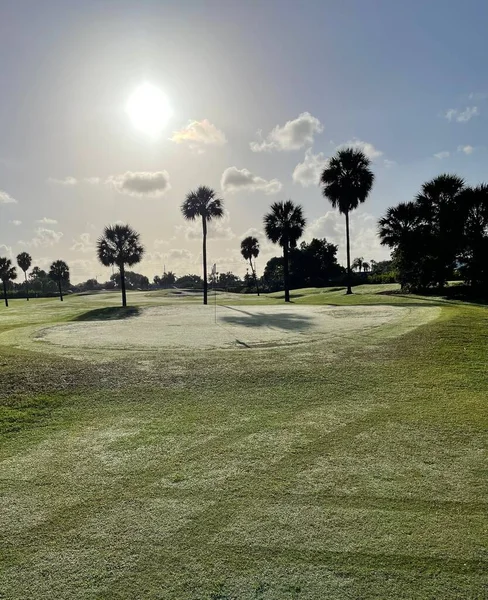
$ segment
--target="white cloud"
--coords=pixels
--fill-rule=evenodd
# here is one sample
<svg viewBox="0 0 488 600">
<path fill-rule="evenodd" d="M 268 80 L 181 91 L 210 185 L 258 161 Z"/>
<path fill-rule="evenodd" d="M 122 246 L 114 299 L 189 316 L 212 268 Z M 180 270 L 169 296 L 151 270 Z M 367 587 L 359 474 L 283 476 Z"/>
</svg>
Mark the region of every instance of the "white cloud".
<svg viewBox="0 0 488 600">
<path fill-rule="evenodd" d="M 201 150 L 202 146 L 211 145 L 223 146 L 227 141 L 224 133 L 206 119 L 201 120 L 203 121 L 190 121 L 187 126 L 178 131 L 174 132 L 170 140 L 179 143 L 187 143 L 191 149 Z"/>
<path fill-rule="evenodd" d="M 5 191 L 1 190 L 0 191 L 0 204 L 15 203 L 17 203 L 17 200 L 16 200 Z"/>
<path fill-rule="evenodd" d="M 68 186 L 74 186 L 78 183 L 77 179 L 71 176 L 68 176 L 67 178 L 61 179 L 50 177 L 47 180 L 48 183 L 57 185 Z"/>
<path fill-rule="evenodd" d="M 314 134 L 323 132 L 323 127 L 318 118 L 314 117 L 308 112 L 303 112 L 296 119 L 288 121 L 282 126 L 276 125 L 271 132 L 263 140 L 260 131 L 258 134 L 261 139 L 250 143 L 250 147 L 253 152 L 257 152 L 277 150 L 279 151 L 296 150 L 301 148 L 308 144 L 312 144 L 314 140 Z"/>
<path fill-rule="evenodd" d="M 435 153 L 434 156 L 435 157 L 440 160 L 447 158 L 450 156 L 450 152 L 448 151 L 440 151 L 442 152 Z"/>
<path fill-rule="evenodd" d="M 383 163 L 386 168 L 390 168 L 397 165 L 397 162 L 393 160 L 385 159 L 384 158 Z"/>
<path fill-rule="evenodd" d="M 0 244 L 0 256 L 5 256 L 10 259 L 13 260 L 13 254 L 12 247 L 8 246 L 4 244 Z"/>
<path fill-rule="evenodd" d="M 53 230 L 44 228 L 39 228 L 35 230 L 35 237 L 31 241 L 27 242 L 19 239 L 19 245 L 22 245 L 34 247 L 49 247 L 59 243 L 63 236 L 63 232 L 57 232 Z"/>
<path fill-rule="evenodd" d="M 471 107 L 467 107 L 462 111 L 455 109 L 451 109 L 447 110 L 444 116 L 450 122 L 454 121 L 462 123 L 467 122 L 472 118 L 479 115 L 479 110 L 477 106 L 473 106 Z"/>
<path fill-rule="evenodd" d="M 84 253 L 95 252 L 95 247 L 91 239 L 90 233 L 81 233 L 78 239 L 73 239 L 73 244 L 70 249 L 74 251 L 78 251 Z"/>
<path fill-rule="evenodd" d="M 473 146 L 469 145 L 464 145 L 466 146 L 461 145 L 457 147 L 458 152 L 463 152 L 467 155 L 469 155 L 473 153 L 475 149 L 474 148 Z"/>
<path fill-rule="evenodd" d="M 169 241 L 164 240 L 160 240 L 156 239 L 154 242 L 154 247 L 157 248 L 169 245 Z"/>
<path fill-rule="evenodd" d="M 241 169 L 234 166 L 227 168 L 223 173 L 221 179 L 221 187 L 224 192 L 229 192 L 233 193 L 241 191 L 261 191 L 268 195 L 275 194 L 281 190 L 282 184 L 277 179 L 267 180 L 253 174 L 248 169 Z"/>
<path fill-rule="evenodd" d="M 84 179 L 85 182 L 90 184 L 92 185 L 96 185 L 100 183 L 101 181 L 99 177 L 89 177 Z"/>
<path fill-rule="evenodd" d="M 111 185 L 120 193 L 139 197 L 144 196 L 160 196 L 167 192 L 171 187 L 169 180 L 169 175 L 166 170 L 155 172 L 127 172 L 121 175 L 113 176 L 107 179 L 107 183 Z"/>
<path fill-rule="evenodd" d="M 8 222 L 12 224 L 15 226 L 20 226 L 22 223 L 22 221 L 18 220 L 12 220 Z"/>
<path fill-rule="evenodd" d="M 383 152 L 375 148 L 373 144 L 355 138 L 352 140 L 348 141 L 341 145 L 336 148 L 337 150 L 342 149 L 347 147 L 351 147 L 362 151 L 369 159 L 373 160 L 383 155 Z"/>
<path fill-rule="evenodd" d="M 312 149 L 307 149 L 305 153 L 304 161 L 297 164 L 293 172 L 292 178 L 295 183 L 300 183 L 303 187 L 307 187 L 311 185 L 318 185 L 321 174 L 326 165 L 326 159 L 324 153 L 313 154 Z"/>
<path fill-rule="evenodd" d="M 45 217 L 36 221 L 39 223 L 44 224 L 57 224 L 58 222 L 57 220 Z"/>
<path fill-rule="evenodd" d="M 170 260 L 189 260 L 193 257 L 192 256 L 191 252 L 186 249 L 171 249 L 165 256 Z"/>
<path fill-rule="evenodd" d="M 381 246 L 377 231 L 377 218 L 368 213 L 353 211 L 350 215 L 351 249 L 351 261 L 357 256 L 363 256 L 366 261 L 377 260 L 386 260 L 389 256 L 388 250 Z M 326 238 L 328 242 L 338 245 L 337 259 L 341 264 L 345 264 L 346 260 L 345 217 L 337 211 L 331 210 L 308 225 L 303 236 L 308 241 L 314 237 L 319 238 Z"/>
</svg>

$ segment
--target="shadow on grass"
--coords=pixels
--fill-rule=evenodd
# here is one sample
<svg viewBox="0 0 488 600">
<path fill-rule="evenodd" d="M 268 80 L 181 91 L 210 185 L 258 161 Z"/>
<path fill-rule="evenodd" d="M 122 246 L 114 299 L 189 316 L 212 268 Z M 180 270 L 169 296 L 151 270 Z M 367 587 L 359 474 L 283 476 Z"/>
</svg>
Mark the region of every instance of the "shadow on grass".
<svg viewBox="0 0 488 600">
<path fill-rule="evenodd" d="M 141 312 L 141 308 L 132 306 L 130 307 L 108 307 L 92 310 L 77 316 L 72 320 L 77 321 L 98 321 L 119 320 L 139 316 Z"/>
<path fill-rule="evenodd" d="M 292 331 L 303 331 L 309 329 L 312 325 L 312 319 L 305 315 L 300 315 L 295 313 L 263 314 L 256 314 L 231 306 L 224 307 L 239 314 L 219 315 L 219 320 L 225 323 L 252 328 L 260 328 L 267 327 L 273 329 L 280 329 Z"/>
</svg>

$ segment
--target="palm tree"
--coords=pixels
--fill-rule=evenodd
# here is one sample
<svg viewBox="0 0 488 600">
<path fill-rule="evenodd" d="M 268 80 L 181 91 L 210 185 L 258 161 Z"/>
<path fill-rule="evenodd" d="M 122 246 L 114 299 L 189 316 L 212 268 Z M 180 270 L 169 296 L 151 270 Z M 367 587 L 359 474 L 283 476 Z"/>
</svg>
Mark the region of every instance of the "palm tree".
<svg viewBox="0 0 488 600">
<path fill-rule="evenodd" d="M 351 264 L 352 269 L 355 269 L 360 272 L 362 271 L 363 264 L 364 260 L 363 257 L 358 257 L 353 260 L 352 265 Z"/>
<path fill-rule="evenodd" d="M 303 209 L 300 205 L 296 205 L 290 200 L 283 202 L 276 202 L 271 205 L 271 209 L 269 213 L 264 216 L 264 223 L 266 236 L 274 243 L 278 243 L 283 249 L 283 267 L 285 295 L 285 302 L 290 302 L 289 283 L 289 253 L 291 249 L 295 248 L 298 240 L 301 236 L 306 223 L 303 213 Z"/>
<path fill-rule="evenodd" d="M 328 199 L 334 208 L 338 208 L 340 213 L 345 215 L 346 223 L 347 277 L 347 294 L 351 294 L 350 236 L 349 231 L 349 213 L 365 201 L 371 190 L 374 180 L 374 175 L 370 169 L 371 161 L 362 151 L 351 147 L 340 150 L 330 159 L 321 176 L 322 191 L 324 196 Z"/>
<path fill-rule="evenodd" d="M 370 270 L 370 266 L 368 262 L 364 261 L 363 260 L 362 266 L 363 272 L 366 272 Z"/>
<path fill-rule="evenodd" d="M 180 208 L 185 219 L 193 221 L 200 217 L 202 221 L 203 237 L 203 275 L 204 295 L 203 304 L 207 305 L 207 294 L 208 290 L 207 273 L 207 250 L 206 246 L 207 236 L 207 224 L 213 219 L 219 219 L 223 217 L 223 200 L 216 198 L 216 192 L 207 186 L 202 186 L 188 193 Z"/>
<path fill-rule="evenodd" d="M 241 253 L 244 259 L 249 262 L 255 283 L 258 297 L 260 295 L 256 273 L 252 260 L 257 258 L 260 250 L 259 245 L 258 239 L 252 236 L 247 236 L 241 243 Z"/>
<path fill-rule="evenodd" d="M 26 296 L 27 302 L 29 299 L 28 284 L 27 275 L 27 271 L 30 267 L 32 263 L 32 258 L 29 253 L 25 252 L 21 252 L 17 257 L 17 263 L 20 269 L 24 272 L 26 289 Z"/>
<path fill-rule="evenodd" d="M 57 282 L 60 296 L 60 300 L 63 301 L 62 287 L 62 283 L 65 283 L 69 281 L 69 268 L 66 262 L 60 260 L 56 260 L 51 264 L 49 274 L 49 278 Z"/>
<path fill-rule="evenodd" d="M 128 225 L 115 225 L 105 227 L 103 234 L 97 241 L 97 250 L 98 258 L 102 265 L 109 267 L 115 265 L 119 268 L 122 296 L 122 306 L 127 307 L 126 294 L 125 271 L 125 265 L 131 266 L 141 261 L 144 252 L 144 248 L 140 243 L 140 235 Z"/>
<path fill-rule="evenodd" d="M 379 227 L 378 232 L 381 244 L 392 248 L 407 242 L 411 234 L 417 230 L 420 224 L 420 220 L 419 207 L 413 202 L 407 202 L 405 203 L 400 203 L 395 207 L 388 208 L 384 217 L 379 220 Z"/>
<path fill-rule="evenodd" d="M 3 283 L 5 306 L 8 307 L 7 289 L 7 285 L 9 281 L 15 280 L 17 277 L 16 268 L 12 264 L 11 260 L 4 257 L 0 257 L 0 278 Z"/>
</svg>

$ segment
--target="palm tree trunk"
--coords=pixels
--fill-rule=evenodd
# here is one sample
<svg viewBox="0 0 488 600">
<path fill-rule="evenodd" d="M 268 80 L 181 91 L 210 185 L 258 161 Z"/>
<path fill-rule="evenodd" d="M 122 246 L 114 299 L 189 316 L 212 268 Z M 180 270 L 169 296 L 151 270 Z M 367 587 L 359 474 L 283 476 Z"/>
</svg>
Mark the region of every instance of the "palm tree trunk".
<svg viewBox="0 0 488 600">
<path fill-rule="evenodd" d="M 121 264 L 119 268 L 120 268 L 120 280 L 122 295 L 122 306 L 125 307 L 127 306 L 126 295 L 125 274 L 125 269 L 123 264 Z"/>
<path fill-rule="evenodd" d="M 28 283 L 26 271 L 24 271 L 25 276 L 26 292 L 26 300 L 29 301 L 29 298 Z"/>
<path fill-rule="evenodd" d="M 203 236 L 203 274 L 204 296 L 204 302 L 203 300 L 204 305 L 207 305 L 208 283 L 207 282 L 207 253 L 206 249 L 207 229 L 207 225 L 206 218 L 202 216 Z"/>
<path fill-rule="evenodd" d="M 347 261 L 347 290 L 346 294 L 352 294 L 351 283 L 351 277 L 350 254 L 350 244 L 349 221 L 349 211 L 346 211 L 345 215 L 346 221 L 346 239 Z"/>
<path fill-rule="evenodd" d="M 58 286 L 60 297 L 60 301 L 63 301 L 63 297 L 61 283 L 61 278 L 59 278 L 58 281 Z"/>
<path fill-rule="evenodd" d="M 288 249 L 288 243 L 286 242 L 283 247 L 284 269 L 284 278 L 285 298 L 285 302 L 290 302 L 289 279 L 289 267 L 288 260 L 289 262 Z"/>
<path fill-rule="evenodd" d="M 7 289 L 6 282 L 7 281 L 3 280 L 3 288 L 4 292 L 5 306 L 8 307 Z"/>
</svg>

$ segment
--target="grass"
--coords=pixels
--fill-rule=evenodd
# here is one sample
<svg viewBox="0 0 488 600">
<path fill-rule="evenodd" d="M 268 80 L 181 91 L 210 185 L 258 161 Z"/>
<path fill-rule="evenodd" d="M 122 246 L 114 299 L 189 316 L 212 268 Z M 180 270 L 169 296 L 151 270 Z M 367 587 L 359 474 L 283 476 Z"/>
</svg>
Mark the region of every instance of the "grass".
<svg viewBox="0 0 488 600">
<path fill-rule="evenodd" d="M 488 309 L 434 298 L 387 296 L 383 286 L 361 286 L 352 297 L 339 290 L 298 290 L 291 297 L 297 303 L 437 305 L 442 309 L 438 319 L 396 338 L 376 333 L 331 346 L 326 343 L 260 350 L 160 352 L 109 356 L 105 361 L 82 360 L 15 347 L 15 342 L 0 346 L 0 417 L 1 431 L 0 598 L 153 599 L 312 599 L 405 598 L 480 599 L 488 597 L 486 440 L 488 428 L 487 395 Z M 14 340 L 21 327 L 37 328 L 94 314 L 106 318 L 121 299 L 116 294 L 105 294 L 56 300 L 14 301 L 0 316 L 0 339 Z M 166 295 L 130 294 L 128 303 L 139 306 L 179 301 Z M 281 303 L 280 294 L 258 298 L 244 297 L 244 303 Z M 236 302 L 240 299 L 223 294 L 218 301 Z"/>
</svg>

